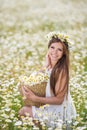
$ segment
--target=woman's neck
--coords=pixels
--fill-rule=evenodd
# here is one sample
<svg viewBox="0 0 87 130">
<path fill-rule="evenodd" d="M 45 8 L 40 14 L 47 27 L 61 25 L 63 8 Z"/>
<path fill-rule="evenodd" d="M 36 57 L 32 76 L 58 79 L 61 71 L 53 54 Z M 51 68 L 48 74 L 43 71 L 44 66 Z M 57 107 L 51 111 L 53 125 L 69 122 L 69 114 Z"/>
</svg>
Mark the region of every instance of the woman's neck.
<svg viewBox="0 0 87 130">
<path fill-rule="evenodd" d="M 52 69 L 54 67 L 57 62 L 52 62 L 51 65 Z"/>
<path fill-rule="evenodd" d="M 52 70 L 57 62 L 51 62 L 51 64 L 45 68 L 48 68 L 48 70 Z"/>
<path fill-rule="evenodd" d="M 52 70 L 56 63 L 50 63 L 52 64 L 47 67 L 49 69 L 47 70 Z"/>
</svg>

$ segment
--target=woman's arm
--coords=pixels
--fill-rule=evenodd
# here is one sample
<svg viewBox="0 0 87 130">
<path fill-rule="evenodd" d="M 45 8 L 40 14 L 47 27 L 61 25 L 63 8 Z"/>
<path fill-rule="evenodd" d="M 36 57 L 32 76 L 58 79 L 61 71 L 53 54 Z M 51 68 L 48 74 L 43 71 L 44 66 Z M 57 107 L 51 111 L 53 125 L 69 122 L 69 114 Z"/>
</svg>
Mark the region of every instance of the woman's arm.
<svg viewBox="0 0 87 130">
<path fill-rule="evenodd" d="M 49 54 L 49 50 L 46 55 L 46 58 L 44 66 L 42 66 L 39 71 L 39 72 L 43 72 L 47 69 L 45 68 L 51 69 L 51 60 Z"/>
<path fill-rule="evenodd" d="M 24 87 L 23 88 L 24 95 L 26 95 L 26 97 L 30 100 L 34 101 L 35 102 L 40 102 L 46 104 L 56 104 L 54 105 L 61 104 L 63 102 L 64 98 L 65 95 L 67 91 L 66 80 L 67 79 L 66 74 L 61 75 L 63 74 L 61 73 L 59 78 L 57 82 L 55 87 L 56 95 L 51 97 L 40 97 L 36 95 L 30 90 Z M 60 78 L 62 77 L 62 82 L 60 82 Z"/>
<path fill-rule="evenodd" d="M 67 93 L 67 88 L 68 90 L 66 82 L 67 78 L 66 74 L 63 73 L 62 75 L 62 71 L 60 75 L 60 76 L 57 82 L 55 87 L 55 91 L 56 95 L 51 97 L 40 97 L 36 96 L 35 101 L 36 102 L 41 102 L 47 104 L 53 104 L 57 105 L 62 104 L 63 101 L 66 93 Z M 60 78 L 62 77 L 62 82 L 60 82 Z"/>
<path fill-rule="evenodd" d="M 23 90 L 23 92 L 26 97 L 27 98 L 32 101 L 35 102 L 39 102 L 45 104 L 56 104 L 54 105 L 61 104 L 62 103 L 64 98 L 60 95 L 59 96 L 45 97 L 40 97 L 36 95 L 29 89 L 28 90 L 24 87 L 22 88 Z"/>
<path fill-rule="evenodd" d="M 49 97 L 40 97 L 36 95 L 29 89 L 28 89 L 25 87 L 22 88 L 23 90 L 24 95 L 30 100 L 34 101 L 35 102 L 40 102 L 46 104 L 61 104 L 63 102 L 65 95 L 67 92 L 68 87 L 67 84 L 67 75 L 65 71 L 63 71 L 65 70 L 61 71 L 56 83 L 55 88 L 55 96 Z"/>
<path fill-rule="evenodd" d="M 54 97 L 40 97 L 36 96 L 36 100 L 33 101 L 38 102 L 40 102 L 44 104 L 50 104 L 59 105 L 63 102 L 64 98 L 62 97 L 52 96 Z"/>
</svg>

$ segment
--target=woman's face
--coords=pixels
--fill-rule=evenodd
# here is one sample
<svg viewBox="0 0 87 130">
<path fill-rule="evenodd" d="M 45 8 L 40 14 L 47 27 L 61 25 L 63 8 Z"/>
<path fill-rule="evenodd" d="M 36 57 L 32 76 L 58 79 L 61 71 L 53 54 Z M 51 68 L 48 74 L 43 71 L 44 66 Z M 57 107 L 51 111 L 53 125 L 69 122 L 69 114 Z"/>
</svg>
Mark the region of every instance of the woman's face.
<svg viewBox="0 0 87 130">
<path fill-rule="evenodd" d="M 59 42 L 55 42 L 57 43 L 52 43 L 49 48 L 49 54 L 51 61 L 52 62 L 56 62 L 60 59 L 62 58 L 63 54 L 63 45 Z"/>
</svg>

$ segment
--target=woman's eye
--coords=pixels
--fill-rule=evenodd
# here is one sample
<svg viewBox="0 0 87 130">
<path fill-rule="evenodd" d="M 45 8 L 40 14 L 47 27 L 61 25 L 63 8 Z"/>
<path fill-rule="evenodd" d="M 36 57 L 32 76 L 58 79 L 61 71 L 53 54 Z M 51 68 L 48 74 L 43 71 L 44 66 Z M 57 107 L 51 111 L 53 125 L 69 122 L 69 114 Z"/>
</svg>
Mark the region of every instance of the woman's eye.
<svg viewBox="0 0 87 130">
<path fill-rule="evenodd" d="M 58 51 L 64 51 L 60 48 L 58 48 Z"/>
<path fill-rule="evenodd" d="M 53 48 L 55 47 L 51 46 L 52 49 L 55 49 Z"/>
<path fill-rule="evenodd" d="M 58 48 L 59 51 L 62 51 L 62 49 Z"/>
</svg>

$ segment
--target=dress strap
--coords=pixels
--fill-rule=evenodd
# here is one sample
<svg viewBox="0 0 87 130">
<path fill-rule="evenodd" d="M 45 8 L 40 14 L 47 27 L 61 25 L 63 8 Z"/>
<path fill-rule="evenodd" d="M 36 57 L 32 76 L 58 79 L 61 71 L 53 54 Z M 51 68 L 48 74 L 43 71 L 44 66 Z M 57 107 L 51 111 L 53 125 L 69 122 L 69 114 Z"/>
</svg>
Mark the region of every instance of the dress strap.
<svg viewBox="0 0 87 130">
<path fill-rule="evenodd" d="M 49 77 L 50 77 L 52 70 L 53 69 L 48 70 L 48 67 L 45 72 L 47 73 Z"/>
</svg>

